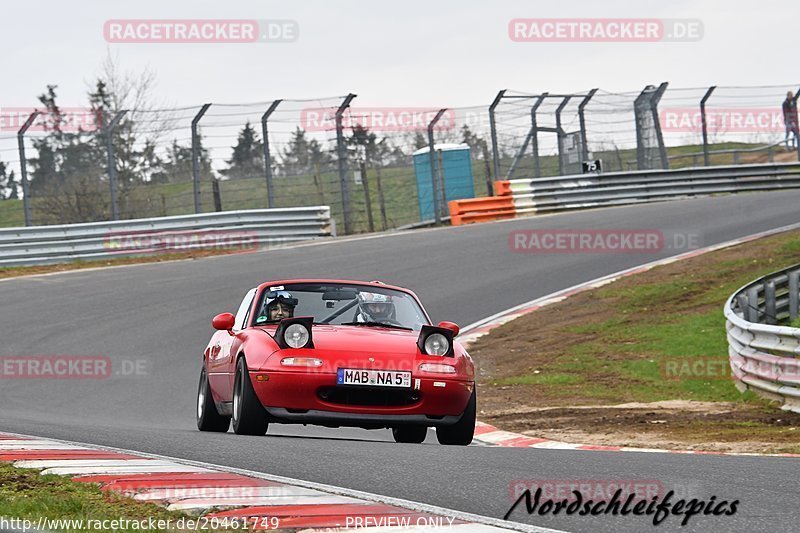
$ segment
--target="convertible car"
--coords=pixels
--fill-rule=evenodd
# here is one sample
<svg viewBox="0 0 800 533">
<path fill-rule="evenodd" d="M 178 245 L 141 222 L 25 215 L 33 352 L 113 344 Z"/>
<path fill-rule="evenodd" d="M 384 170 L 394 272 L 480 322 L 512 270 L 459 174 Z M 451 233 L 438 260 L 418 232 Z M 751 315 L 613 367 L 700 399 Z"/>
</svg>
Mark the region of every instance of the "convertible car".
<svg viewBox="0 0 800 533">
<path fill-rule="evenodd" d="M 463 347 L 454 340 L 460 328 L 450 321 L 433 325 L 416 295 L 407 289 L 378 282 L 330 280 L 285 280 L 267 282 L 247 292 L 236 314 L 223 313 L 213 318 L 212 325 L 216 330 L 204 352 L 197 399 L 197 427 L 202 431 L 226 432 L 232 422 L 236 434 L 265 435 L 270 422 L 312 424 L 330 427 L 390 428 L 396 442 L 419 443 L 426 438 L 427 429 L 434 426 L 439 443 L 450 445 L 469 445 L 474 435 L 476 411 L 475 371 L 473 361 Z"/>
</svg>

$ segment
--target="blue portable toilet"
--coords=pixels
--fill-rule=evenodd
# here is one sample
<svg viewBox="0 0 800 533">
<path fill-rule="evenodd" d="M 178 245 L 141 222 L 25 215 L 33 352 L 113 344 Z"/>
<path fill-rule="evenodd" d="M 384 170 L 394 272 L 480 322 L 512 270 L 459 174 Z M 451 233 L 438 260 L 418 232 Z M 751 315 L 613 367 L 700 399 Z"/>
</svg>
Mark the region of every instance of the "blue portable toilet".
<svg viewBox="0 0 800 533">
<path fill-rule="evenodd" d="M 447 201 L 475 197 L 473 176 L 470 149 L 467 144 L 436 144 L 434 147 L 436 164 L 440 166 L 442 172 L 440 177 L 444 183 L 444 198 L 440 198 L 443 212 L 447 212 Z M 429 151 L 428 146 L 413 152 L 413 157 L 417 187 L 420 216 L 420 220 L 431 220 L 435 219 Z"/>
</svg>

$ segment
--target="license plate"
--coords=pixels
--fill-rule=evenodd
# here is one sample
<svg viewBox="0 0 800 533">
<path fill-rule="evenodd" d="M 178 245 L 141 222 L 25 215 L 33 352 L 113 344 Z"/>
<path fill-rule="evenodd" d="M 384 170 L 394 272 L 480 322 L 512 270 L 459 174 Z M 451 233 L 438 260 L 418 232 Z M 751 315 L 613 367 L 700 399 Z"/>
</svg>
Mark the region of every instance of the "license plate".
<svg viewBox="0 0 800 533">
<path fill-rule="evenodd" d="M 344 369 L 340 368 L 337 372 L 337 385 L 377 386 L 411 388 L 411 372 L 352 369 Z"/>
</svg>

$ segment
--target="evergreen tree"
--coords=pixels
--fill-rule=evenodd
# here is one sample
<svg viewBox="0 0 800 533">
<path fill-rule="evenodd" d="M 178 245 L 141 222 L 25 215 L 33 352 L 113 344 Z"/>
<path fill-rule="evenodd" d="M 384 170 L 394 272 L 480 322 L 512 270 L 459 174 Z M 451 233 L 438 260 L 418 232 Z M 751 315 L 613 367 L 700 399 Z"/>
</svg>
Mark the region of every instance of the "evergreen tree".
<svg viewBox="0 0 800 533">
<path fill-rule="evenodd" d="M 104 173 L 104 150 L 90 137 L 82 136 L 80 132 L 75 133 L 63 131 L 67 121 L 57 102 L 56 86 L 49 85 L 45 93 L 39 96 L 39 100 L 44 107 L 43 114 L 43 126 L 48 135 L 35 139 L 32 143 L 38 156 L 29 160 L 32 167 L 30 186 L 33 197 L 47 189 L 57 190 L 65 182 L 76 176 L 98 180 Z"/>
<path fill-rule="evenodd" d="M 162 183 L 169 182 L 184 182 L 193 180 L 193 174 L 192 151 L 191 146 L 182 146 L 174 139 L 168 150 L 160 172 L 154 174 L 153 181 Z M 199 136 L 199 155 L 200 179 L 201 181 L 213 179 L 214 177 L 208 150 L 203 147 L 202 142 L 202 136 Z"/>
<path fill-rule="evenodd" d="M 293 134 L 287 146 L 282 153 L 280 168 L 285 175 L 296 175 L 309 174 L 313 172 L 315 167 L 324 167 L 332 162 L 332 158 L 317 140 L 306 138 L 306 132 L 298 127 Z"/>
<path fill-rule="evenodd" d="M 19 199 L 19 194 L 14 172 L 8 170 L 6 164 L 0 161 L 0 200 L 11 199 Z"/>
<path fill-rule="evenodd" d="M 484 154 L 488 153 L 488 145 L 487 141 L 471 131 L 468 125 L 465 124 L 462 128 L 462 142 L 468 145 L 471 149 L 472 157 L 477 158 L 481 158 Z"/>
<path fill-rule="evenodd" d="M 419 150 L 419 149 L 427 147 L 429 143 L 427 138 L 424 134 L 420 132 L 416 132 L 413 142 L 413 146 L 414 150 Z"/>
<path fill-rule="evenodd" d="M 260 176 L 263 172 L 263 144 L 254 129 L 248 121 L 239 133 L 236 144 L 233 148 L 231 158 L 226 161 L 228 168 L 222 171 L 223 176 L 234 179 Z"/>
</svg>

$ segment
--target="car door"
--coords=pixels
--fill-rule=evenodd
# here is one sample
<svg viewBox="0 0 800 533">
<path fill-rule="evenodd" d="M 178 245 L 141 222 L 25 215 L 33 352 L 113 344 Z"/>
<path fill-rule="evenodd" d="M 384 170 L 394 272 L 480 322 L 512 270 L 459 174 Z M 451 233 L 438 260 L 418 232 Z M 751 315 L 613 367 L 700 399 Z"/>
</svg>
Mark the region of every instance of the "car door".
<svg viewBox="0 0 800 533">
<path fill-rule="evenodd" d="M 232 349 L 238 334 L 246 327 L 250 311 L 257 289 L 253 288 L 246 293 L 237 311 L 234 324 L 233 335 L 227 332 L 222 331 L 217 334 L 209 356 L 209 379 L 214 390 L 217 394 L 219 400 L 226 402 L 232 401 L 232 391 L 233 375 L 235 371 L 235 354 Z"/>
</svg>

